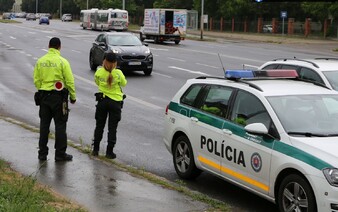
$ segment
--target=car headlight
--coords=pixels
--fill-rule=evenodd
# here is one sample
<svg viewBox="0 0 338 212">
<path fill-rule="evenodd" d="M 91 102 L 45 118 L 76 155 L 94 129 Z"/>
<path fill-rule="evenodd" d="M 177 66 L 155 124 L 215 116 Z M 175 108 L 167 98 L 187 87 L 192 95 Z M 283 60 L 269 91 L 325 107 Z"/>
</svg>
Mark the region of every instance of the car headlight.
<svg viewBox="0 0 338 212">
<path fill-rule="evenodd" d="M 324 174 L 324 175 L 329 183 L 329 184 L 333 186 L 338 187 L 338 169 L 336 168 L 326 168 L 322 170 Z"/>
<path fill-rule="evenodd" d="M 115 49 L 112 49 L 113 53 L 119 53 L 119 51 Z"/>
<path fill-rule="evenodd" d="M 147 54 L 151 53 L 150 52 L 150 49 L 148 49 L 144 52 Z"/>
</svg>

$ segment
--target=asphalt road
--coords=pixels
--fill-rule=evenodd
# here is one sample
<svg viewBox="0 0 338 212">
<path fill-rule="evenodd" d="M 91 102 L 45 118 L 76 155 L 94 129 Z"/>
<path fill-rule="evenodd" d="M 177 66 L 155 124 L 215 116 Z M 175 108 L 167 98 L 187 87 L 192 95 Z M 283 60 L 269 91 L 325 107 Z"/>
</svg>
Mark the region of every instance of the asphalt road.
<svg viewBox="0 0 338 212">
<path fill-rule="evenodd" d="M 332 57 L 336 54 L 307 46 L 303 49 L 297 46 L 247 41 L 232 38 L 214 42 L 186 40 L 177 45 L 170 43 L 158 45 L 149 40 L 149 46 L 154 55 L 154 70 L 150 77 L 143 76 L 143 72 L 138 72 L 126 74 L 128 84 L 124 90 L 127 95 L 120 124 L 118 130 L 118 141 L 116 149 L 118 159 L 122 162 L 148 171 L 173 181 L 179 180 L 174 169 L 171 156 L 165 148 L 162 141 L 163 123 L 163 118 L 166 106 L 179 87 L 188 79 L 204 75 L 223 76 L 223 69 L 241 69 L 243 64 L 258 66 L 269 60 L 276 58 L 289 57 L 309 58 L 316 57 Z M 72 105 L 68 125 L 68 137 L 75 142 L 90 145 L 95 125 L 95 103 L 94 94 L 97 89 L 93 81 L 94 72 L 90 70 L 88 61 L 91 44 L 100 32 L 80 29 L 79 23 L 67 22 L 52 19 L 50 25 L 39 25 L 37 21 L 28 21 L 22 20 L 22 24 L 0 24 L 0 60 L 1 64 L 0 93 L 0 113 L 11 116 L 35 126 L 39 126 L 38 109 L 33 102 L 33 95 L 35 91 L 32 79 L 33 70 L 36 60 L 48 51 L 48 42 L 50 38 L 56 36 L 61 38 L 62 44 L 61 54 L 70 61 L 76 82 L 77 96 L 76 104 Z M 183 181 L 187 186 L 233 205 L 236 211 L 276 211 L 274 204 L 209 174 L 204 173 L 194 181 Z M 102 153 L 106 145 L 105 138 L 101 144 Z M 50 129 L 54 131 L 53 124 Z"/>
</svg>

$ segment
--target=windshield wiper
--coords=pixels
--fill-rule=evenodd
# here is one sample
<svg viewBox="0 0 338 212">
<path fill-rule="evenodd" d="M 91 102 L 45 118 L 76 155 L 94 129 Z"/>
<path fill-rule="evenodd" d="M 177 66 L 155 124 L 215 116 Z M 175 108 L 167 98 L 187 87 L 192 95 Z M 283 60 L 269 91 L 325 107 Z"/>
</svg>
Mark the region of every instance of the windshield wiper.
<svg viewBox="0 0 338 212">
<path fill-rule="evenodd" d="M 307 137 L 327 137 L 331 135 L 326 134 L 313 133 L 307 132 L 291 132 L 293 131 L 287 133 L 290 135 L 301 135 Z"/>
</svg>

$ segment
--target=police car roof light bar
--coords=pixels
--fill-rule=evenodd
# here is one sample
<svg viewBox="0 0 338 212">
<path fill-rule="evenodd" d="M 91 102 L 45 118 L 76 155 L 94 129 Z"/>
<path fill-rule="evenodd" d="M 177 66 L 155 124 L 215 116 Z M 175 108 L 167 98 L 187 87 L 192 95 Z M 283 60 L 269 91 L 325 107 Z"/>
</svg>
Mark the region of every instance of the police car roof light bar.
<svg viewBox="0 0 338 212">
<path fill-rule="evenodd" d="M 276 69 L 272 70 L 256 71 L 255 72 L 255 76 L 258 77 L 267 77 L 284 78 L 297 78 L 298 76 L 298 72 L 297 74 L 296 70 L 281 70 Z"/>
<path fill-rule="evenodd" d="M 234 79 L 249 78 L 253 78 L 255 77 L 253 71 L 254 70 L 226 70 L 225 73 L 225 78 L 230 79 Z"/>
<path fill-rule="evenodd" d="M 262 71 L 244 70 L 226 70 L 225 73 L 225 78 L 230 79 L 241 79 L 246 78 L 244 79 L 261 78 L 263 77 L 268 78 L 270 77 L 275 78 L 297 78 L 298 76 L 298 72 L 297 74 L 296 70 L 266 70 Z"/>
</svg>

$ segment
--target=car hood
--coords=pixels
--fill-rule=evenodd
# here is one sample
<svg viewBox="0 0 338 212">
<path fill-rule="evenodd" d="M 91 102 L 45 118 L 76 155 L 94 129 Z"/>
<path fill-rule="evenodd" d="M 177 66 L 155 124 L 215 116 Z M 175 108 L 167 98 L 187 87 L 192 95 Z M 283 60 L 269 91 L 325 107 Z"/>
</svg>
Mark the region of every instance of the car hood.
<svg viewBox="0 0 338 212">
<path fill-rule="evenodd" d="M 291 137 L 291 141 L 293 145 L 297 148 L 310 154 L 324 161 L 329 164 L 338 168 L 338 137 L 309 137 L 311 138 L 305 137 Z"/>
<path fill-rule="evenodd" d="M 150 49 L 148 47 L 141 45 L 143 46 L 110 46 L 110 49 L 113 50 L 113 49 L 118 51 L 119 53 L 124 54 L 132 54 L 134 53 L 140 55 L 140 54 L 144 55 L 146 51 L 146 50 Z"/>
</svg>

